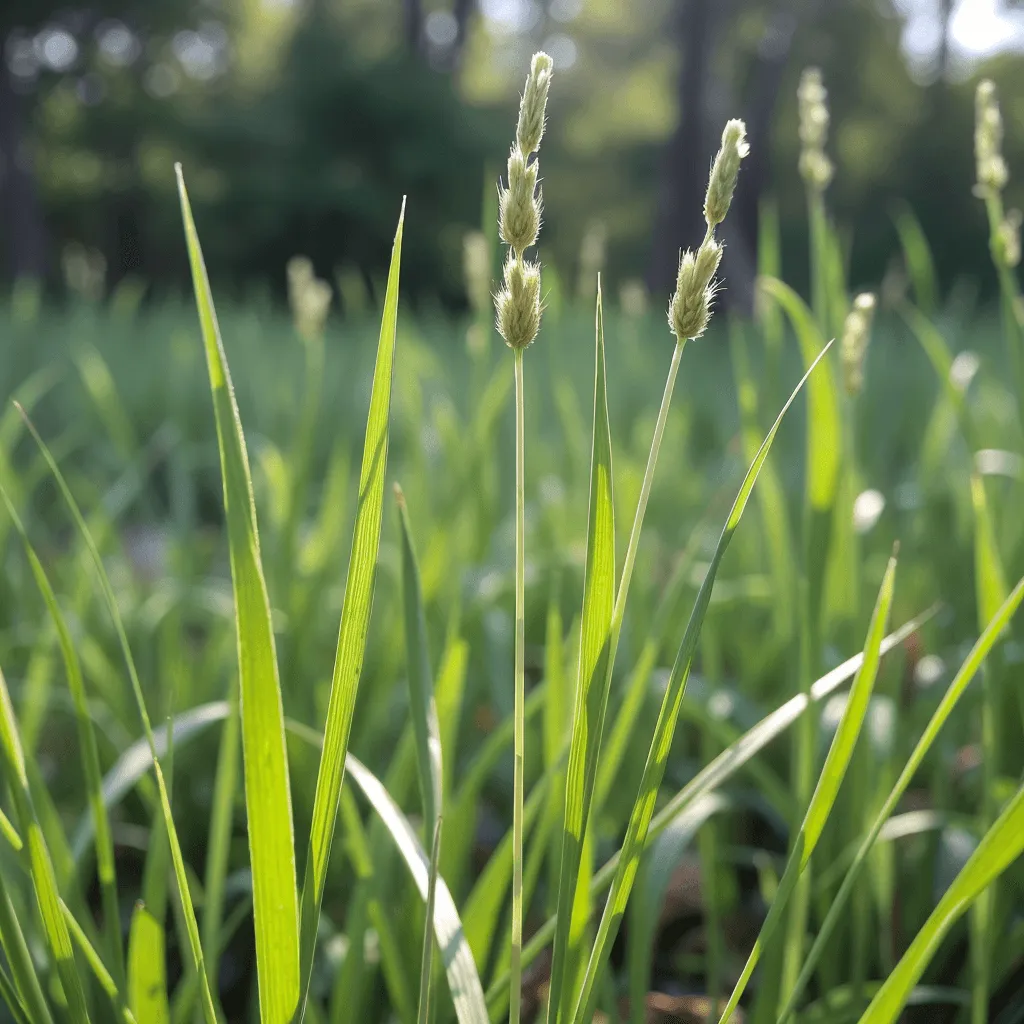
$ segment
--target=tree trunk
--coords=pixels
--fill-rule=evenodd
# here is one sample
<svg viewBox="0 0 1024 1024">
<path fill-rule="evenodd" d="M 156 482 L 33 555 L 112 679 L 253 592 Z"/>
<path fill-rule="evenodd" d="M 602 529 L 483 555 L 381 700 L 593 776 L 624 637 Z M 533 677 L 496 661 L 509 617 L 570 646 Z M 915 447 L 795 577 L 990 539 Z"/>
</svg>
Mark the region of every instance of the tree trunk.
<svg viewBox="0 0 1024 1024">
<path fill-rule="evenodd" d="M 702 207 L 711 152 L 704 126 L 708 71 L 712 44 L 713 0 L 677 0 L 673 29 L 680 48 L 681 64 L 677 84 L 678 123 L 665 149 L 662 159 L 658 200 L 647 280 L 650 290 L 660 296 L 671 291 L 675 281 L 680 248 L 697 247 L 703 236 Z"/>
<path fill-rule="evenodd" d="M 421 52 L 423 44 L 423 17 L 422 0 L 403 0 L 403 14 L 404 28 L 407 47 L 411 53 L 417 54 Z"/>
<path fill-rule="evenodd" d="M 46 270 L 46 231 L 32 173 L 30 150 L 23 130 L 21 97 L 16 92 L 7 69 L 0 62 L 0 219 L 6 239 L 8 272 L 12 278 L 42 278 Z"/>
</svg>

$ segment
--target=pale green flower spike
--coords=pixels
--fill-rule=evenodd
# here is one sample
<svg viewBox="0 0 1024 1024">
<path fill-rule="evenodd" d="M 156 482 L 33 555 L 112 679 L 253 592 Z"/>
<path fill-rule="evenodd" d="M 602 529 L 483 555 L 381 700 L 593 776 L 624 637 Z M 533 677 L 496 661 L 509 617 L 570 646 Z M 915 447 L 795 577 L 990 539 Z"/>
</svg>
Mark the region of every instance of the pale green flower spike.
<svg viewBox="0 0 1024 1024">
<path fill-rule="evenodd" d="M 723 132 L 721 148 L 712 166 L 704 208 L 706 223 L 712 229 L 724 221 L 730 207 L 737 181 L 741 160 L 749 153 L 749 146 L 746 140 L 746 129 L 743 120 L 735 119 L 728 121 Z"/>
<path fill-rule="evenodd" d="M 530 345 L 539 331 L 541 312 L 540 289 L 540 266 L 510 254 L 505 267 L 505 287 L 496 295 L 497 329 L 509 346 L 515 350 L 521 350 Z"/>
<path fill-rule="evenodd" d="M 1008 169 L 1002 154 L 1003 125 L 996 88 L 992 81 L 984 79 L 977 87 L 976 104 L 975 152 L 977 167 L 977 188 L 982 195 L 1001 191 L 1007 184 L 1009 176 Z"/>
<path fill-rule="evenodd" d="M 296 329 L 301 338 L 308 340 L 322 336 L 326 323 L 332 297 L 331 287 L 323 280 L 316 278 L 311 260 L 303 256 L 297 256 L 288 261 L 287 270 L 289 303 L 291 308 Z"/>
<path fill-rule="evenodd" d="M 852 307 L 846 318 L 841 343 L 841 357 L 844 385 L 847 394 L 854 396 L 860 393 L 863 387 L 864 377 L 863 369 L 876 303 L 875 295 L 868 293 L 861 293 L 855 299 Z"/>
<path fill-rule="evenodd" d="M 517 145 L 527 157 L 539 149 L 545 126 L 545 115 L 547 99 L 553 67 L 553 61 L 546 53 L 539 52 L 532 58 L 531 69 L 521 101 L 516 137 Z"/>
<path fill-rule="evenodd" d="M 507 186 L 499 186 L 499 231 L 501 239 L 510 249 L 504 272 L 504 284 L 495 297 L 497 329 L 508 345 L 516 351 L 521 351 L 531 344 L 539 330 L 541 312 L 539 263 L 530 263 L 524 259 L 524 252 L 536 243 L 541 224 L 542 201 L 538 184 L 538 160 L 530 161 L 530 155 L 538 150 L 544 130 L 546 105 L 552 71 L 552 60 L 545 53 L 538 53 L 533 58 L 521 102 L 515 143 L 511 149 L 507 167 Z"/>
<path fill-rule="evenodd" d="M 1006 267 L 1011 268 L 1017 267 L 1021 260 L 1021 238 L 1022 214 L 1020 210 L 1013 209 L 1007 212 L 999 226 L 997 234 L 997 243 L 999 247 L 1001 260 Z"/>
<path fill-rule="evenodd" d="M 832 180 L 834 169 L 832 162 L 825 152 L 830 119 L 827 103 L 827 91 L 823 84 L 820 69 L 808 68 L 803 72 L 798 90 L 799 122 L 799 134 L 802 146 L 799 162 L 800 174 L 808 185 L 819 191 L 824 191 Z"/>
</svg>

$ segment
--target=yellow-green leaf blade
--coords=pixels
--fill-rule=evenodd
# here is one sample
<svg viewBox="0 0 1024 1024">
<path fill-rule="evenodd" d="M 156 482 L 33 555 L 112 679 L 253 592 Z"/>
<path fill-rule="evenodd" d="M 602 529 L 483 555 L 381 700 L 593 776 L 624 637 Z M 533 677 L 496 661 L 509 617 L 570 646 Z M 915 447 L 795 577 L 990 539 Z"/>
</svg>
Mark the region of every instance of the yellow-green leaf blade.
<svg viewBox="0 0 1024 1024">
<path fill-rule="evenodd" d="M 245 442 L 201 249 L 179 165 L 178 185 L 197 306 L 207 360 L 219 444 L 236 614 L 245 787 L 252 880 L 261 1020 L 267 1024 L 289 1024 L 296 1010 L 299 997 L 298 915 L 291 803 L 281 695 L 269 600 L 262 569 L 250 471 Z"/>
<path fill-rule="evenodd" d="M 303 1002 L 308 988 L 320 910 L 336 819 L 370 616 L 380 538 L 389 431 L 389 418 L 397 325 L 400 269 L 405 207 L 404 199 L 394 240 L 386 291 L 361 465 L 357 511 L 325 727 L 323 748 L 319 765 L 301 900 L 301 939 Z"/>
<path fill-rule="evenodd" d="M 994 824 L 988 831 L 941 899 L 860 1020 L 860 1024 L 889 1024 L 897 1018 L 911 992 L 951 927 L 992 882 L 1024 852 L 1024 787 L 1021 787 Z"/>
<path fill-rule="evenodd" d="M 552 964 L 548 1021 L 552 1021 L 562 1012 L 567 1012 L 571 989 L 569 965 L 573 907 L 581 874 L 581 860 L 596 778 L 611 676 L 612 619 L 615 596 L 615 563 L 612 452 L 607 397 L 602 298 L 599 281 L 597 296 L 596 319 L 594 407 L 588 529 L 577 680 L 567 768 L 555 939 Z"/>
</svg>

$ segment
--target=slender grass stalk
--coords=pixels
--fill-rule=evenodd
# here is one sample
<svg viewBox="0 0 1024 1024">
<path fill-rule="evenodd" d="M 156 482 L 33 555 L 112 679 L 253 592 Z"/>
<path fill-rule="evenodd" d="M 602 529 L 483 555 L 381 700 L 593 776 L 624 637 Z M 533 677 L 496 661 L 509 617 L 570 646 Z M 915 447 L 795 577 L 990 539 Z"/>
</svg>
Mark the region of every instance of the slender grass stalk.
<svg viewBox="0 0 1024 1024">
<path fill-rule="evenodd" d="M 525 500 L 524 467 L 525 462 L 523 360 L 521 348 L 514 352 L 516 435 L 515 500 L 516 504 L 514 700 L 513 855 L 511 946 L 510 970 L 513 979 L 518 980 L 521 975 L 522 932 L 524 771 L 525 761 Z M 511 988 L 510 1023 L 516 1024 L 520 1016 L 521 986 L 517 983 Z"/>
<path fill-rule="evenodd" d="M 706 233 L 696 253 L 688 251 L 679 260 L 676 290 L 669 304 L 668 319 L 675 344 L 607 634 L 607 651 L 602 650 L 593 670 L 596 680 L 590 678 L 591 667 L 583 657 L 582 639 L 569 768 L 566 781 L 565 820 L 558 894 L 558 909 L 547 1016 L 548 1024 L 570 1016 L 574 995 L 569 959 L 572 912 L 581 871 L 581 853 L 587 834 L 603 736 L 604 720 L 617 650 L 641 534 L 682 355 L 687 341 L 701 337 L 707 329 L 718 284 L 715 280 L 723 249 L 715 239 L 715 228 L 724 221 L 732 201 L 742 159 L 749 153 L 743 121 L 733 120 L 725 125 L 720 149 L 713 163 L 704 204 Z M 599 443 L 598 429 L 607 429 L 607 412 L 601 421 L 595 414 L 593 460 L 607 447 L 606 459 L 610 471 L 611 443 Z M 592 507 L 588 553 L 595 542 L 594 511 Z M 585 622 L 592 613 L 585 591 L 583 617 Z M 603 339 L 599 293 L 598 335 Z M 603 361 L 603 340 L 599 340 L 598 359 Z M 614 560 L 614 547 L 606 557 Z M 594 480 L 590 501 L 594 501 Z M 591 976 L 589 967 L 584 982 Z"/>
<path fill-rule="evenodd" d="M 528 262 L 523 254 L 536 243 L 541 223 L 542 204 L 538 188 L 538 162 L 529 158 L 538 151 L 545 130 L 546 106 L 554 62 L 541 51 L 533 57 L 521 101 L 515 139 L 509 155 L 507 185 L 499 187 L 499 227 L 501 240 L 510 248 L 504 267 L 504 285 L 495 297 L 496 327 L 514 354 L 516 441 L 515 497 L 516 511 L 514 702 L 513 865 L 511 940 L 511 973 L 513 982 L 509 1024 L 519 1024 L 523 904 L 523 824 L 525 745 L 525 559 L 524 413 L 523 352 L 536 339 L 541 320 L 540 264 Z"/>
</svg>

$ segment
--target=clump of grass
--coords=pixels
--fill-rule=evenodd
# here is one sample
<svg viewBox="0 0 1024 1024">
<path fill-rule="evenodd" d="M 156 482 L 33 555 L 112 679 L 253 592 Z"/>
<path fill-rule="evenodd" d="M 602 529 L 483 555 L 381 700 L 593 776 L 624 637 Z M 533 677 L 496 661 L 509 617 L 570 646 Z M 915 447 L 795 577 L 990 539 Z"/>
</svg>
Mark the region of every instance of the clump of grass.
<svg viewBox="0 0 1024 1024">
<path fill-rule="evenodd" d="M 526 693 L 525 436 L 546 436 L 524 409 L 523 354 L 540 331 L 541 266 L 529 257 L 542 223 L 538 163 L 552 62 L 534 57 L 498 207 L 499 235 L 508 248 L 494 318 L 515 359 L 475 391 L 466 423 L 454 402 L 422 400 L 434 364 L 411 326 L 397 349 L 402 207 L 376 344 L 347 571 L 342 585 L 347 449 L 337 443 L 317 510 L 310 520 L 332 293 L 301 258 L 288 267 L 294 327 L 306 357 L 293 446 L 284 454 L 264 438 L 254 474 L 183 177 L 179 189 L 218 443 L 233 606 L 174 575 L 143 594 L 117 553 L 118 516 L 142 486 L 137 465 L 107 494 L 75 466 L 64 438 L 51 452 L 27 417 L 53 385 L 44 373 L 21 389 L 25 407 L 0 416 L 0 538 L 19 536 L 30 575 L 13 563 L 0 584 L 0 657 L 27 660 L 24 679 L 0 682 L 0 997 L 16 1022 L 222 1020 L 219 963 L 241 921 L 254 919 L 256 1006 L 261 1022 L 395 1018 L 472 1024 L 545 1014 L 550 1024 L 582 1024 L 620 1009 L 610 950 L 636 887 L 627 961 L 630 1018 L 643 1020 L 661 899 L 675 863 L 698 829 L 719 825 L 699 847 L 708 886 L 736 853 L 720 820 L 747 813 L 741 791 L 751 792 L 789 828 L 789 855 L 753 949 L 729 950 L 717 925 L 732 899 L 727 887 L 707 900 L 709 1012 L 730 1018 L 762 964 L 753 1013 L 758 1020 L 831 1019 L 839 1002 L 864 1024 L 889 1024 L 909 1001 L 954 997 L 981 1023 L 1014 965 L 991 955 L 1003 925 L 1000 880 L 1024 851 L 1024 789 L 1020 788 L 1020 703 L 1001 644 L 1024 597 L 1024 581 L 1007 586 L 1024 538 L 1012 528 L 1016 492 L 985 485 L 993 471 L 1013 478 L 1011 453 L 976 450 L 978 407 L 954 380 L 951 348 L 933 321 L 938 296 L 910 221 L 900 226 L 924 310 L 900 307 L 943 382 L 933 421 L 964 441 L 974 462 L 943 493 L 962 513 L 974 586 L 947 595 L 980 635 L 912 745 L 924 695 L 902 702 L 898 739 L 885 747 L 875 734 L 879 710 L 893 706 L 883 655 L 938 625 L 927 613 L 886 635 L 899 601 L 915 606 L 963 539 L 949 529 L 920 551 L 921 521 L 910 521 L 897 593 L 895 552 L 854 530 L 851 509 L 870 468 L 855 442 L 874 396 L 865 358 L 876 304 L 869 292 L 851 298 L 823 197 L 834 170 L 826 152 L 829 115 L 820 73 L 805 74 L 799 95 L 815 280 L 811 305 L 769 273 L 760 291 L 776 308 L 771 345 L 782 345 L 786 318 L 798 342 L 805 372 L 765 433 L 766 397 L 739 323 L 730 324 L 746 469 L 715 546 L 704 541 L 717 513 L 705 512 L 659 596 L 641 541 L 684 346 L 709 332 L 722 249 L 715 232 L 728 213 L 746 148 L 743 122 L 729 121 L 709 177 L 703 242 L 682 254 L 667 317 L 675 348 L 648 450 L 619 444 L 614 465 L 638 499 L 621 569 L 617 569 L 611 405 L 640 346 L 623 358 L 600 278 L 578 293 L 596 297 L 590 460 L 573 390 L 580 358 L 560 355 L 567 316 L 549 365 L 566 446 L 579 454 L 577 476 L 536 445 L 546 477 L 536 549 L 552 582 L 541 681 Z M 472 494 L 476 468 L 501 461 L 499 422 L 512 386 L 515 432 L 514 688 L 511 713 L 475 746 L 459 722 L 488 672 L 488 632 L 506 596 L 491 573 L 469 600 L 460 572 L 494 530 L 490 497 Z M 1001 119 L 992 87 L 978 94 L 978 188 L 988 207 L 1008 341 L 1020 342 L 1017 220 L 1002 209 Z M 969 827 L 977 843 L 940 899 L 914 850 L 899 852 L 908 942 L 886 950 L 894 926 L 877 847 L 899 836 L 945 835 L 951 825 Z M 52 722 L 65 708 L 73 713 L 88 807 L 69 839 L 63 795 L 50 797 L 41 766 Z M 147 459 L 101 350 L 84 346 L 75 358 L 81 381 L 119 458 Z M 784 417 L 807 389 L 804 521 L 792 524 L 771 461 Z M 513 754 L 512 827 L 474 877 L 478 806 L 510 746 Z M 172 814 L 172 764 L 187 781 L 212 778 L 204 885 L 189 871 L 183 799 Z M 36 550 L 28 508 L 44 480 L 54 481 L 85 554 Z M 116 807 L 131 792 L 148 818 L 140 898 L 125 937 L 119 907 L 128 890 L 117 856 L 138 840 Z M 972 816 L 954 815 L 939 737 L 983 752 Z M 968 910 L 971 957 L 963 973 L 942 990 L 919 984 L 942 942 Z M 581 605 L 566 632 L 561 597 L 577 583 L 564 523 L 589 490 Z M 384 537 L 383 504 L 392 431 L 400 432 L 412 486 L 398 497 L 397 546 Z M 490 245 L 482 234 L 466 248 L 477 328 L 489 303 Z M 702 767 L 685 782 L 670 757 L 680 718 L 697 726 Z M 706 487 L 684 463 L 671 477 L 671 532 Z M 726 555 L 760 476 L 765 553 L 752 530 L 724 571 Z M 195 523 L 182 513 L 175 556 L 209 569 Z M 338 627 L 331 682 L 316 686 L 324 614 Z M 817 711 L 852 678 L 821 760 Z M 527 793 L 526 739 L 543 718 L 544 770 Z M 215 768 L 181 753 L 220 726 Z M 232 843 L 240 753 L 248 845 Z M 484 331 L 469 339 L 476 384 L 490 368 Z M 49 685 L 54 637 L 69 686 L 65 704 Z M 931 795 L 929 813 L 898 814 L 911 785 Z M 824 675 L 827 637 L 858 654 Z M 546 994 L 523 970 L 551 946 Z M 619 650 L 637 653 L 622 694 L 612 685 Z M 799 735 L 789 765 L 769 748 L 792 725 Z M 768 711 L 747 730 L 728 709 L 745 701 Z M 39 591 L 52 631 L 35 622 L 22 578 Z M 165 963 L 176 943 L 186 970 L 172 992 Z M 98 580 L 109 624 L 90 615 L 90 579 Z M 524 927 L 544 896 L 550 914 L 524 945 Z M 256 524 L 261 484 L 272 494 L 269 531 Z M 648 736 L 640 734 L 654 678 L 662 685 Z M 120 649 L 132 692 L 128 700 L 107 649 Z M 168 723 L 150 723 L 153 689 L 171 709 Z M 699 654 L 710 699 L 687 686 Z M 853 888 L 870 872 L 870 898 L 847 910 Z M 797 679 L 763 669 L 773 658 L 797 665 Z M 13 457 L 23 429 L 36 444 L 29 459 Z M 301 888 L 295 862 L 295 831 L 307 854 Z M 693 594 L 684 632 L 674 636 L 680 604 Z M 87 897 L 94 857 L 101 915 Z M 862 608 L 861 589 L 880 583 L 873 608 Z M 979 715 L 964 700 L 980 676 Z M 555 494 L 552 465 L 574 486 Z M 387 581 L 372 621 L 379 564 Z M 674 655 L 668 673 L 654 675 L 665 648 Z M 841 327 L 838 366 L 826 340 Z M 368 749 L 381 778 L 351 753 Z M 730 670 L 742 681 L 742 696 L 723 685 Z M 359 692 L 366 726 L 352 735 Z M 734 983 L 727 1003 L 716 1005 L 720 983 Z M 63 584 L 74 593 L 72 611 L 60 607 Z M 442 655 L 433 661 L 439 620 L 444 623 Z M 778 270 L 777 254 L 762 253 L 762 269 Z M 506 660 L 493 676 L 505 699 Z M 344 843 L 332 843 L 340 813 Z"/>
</svg>

